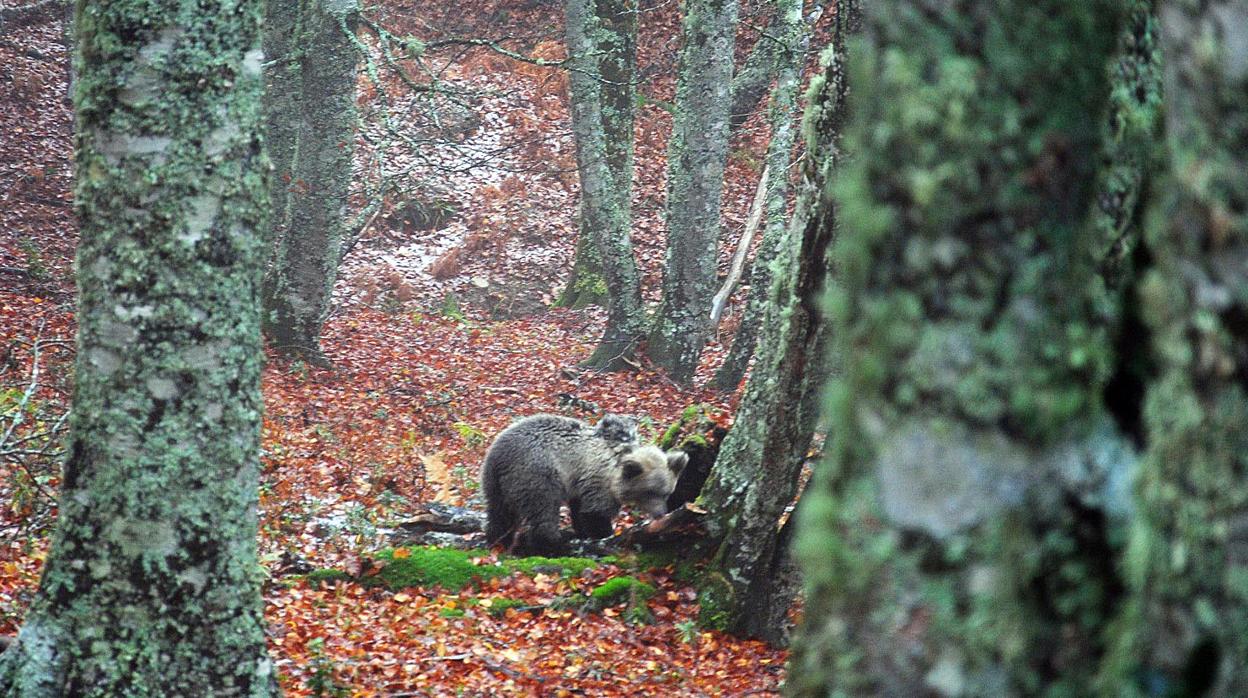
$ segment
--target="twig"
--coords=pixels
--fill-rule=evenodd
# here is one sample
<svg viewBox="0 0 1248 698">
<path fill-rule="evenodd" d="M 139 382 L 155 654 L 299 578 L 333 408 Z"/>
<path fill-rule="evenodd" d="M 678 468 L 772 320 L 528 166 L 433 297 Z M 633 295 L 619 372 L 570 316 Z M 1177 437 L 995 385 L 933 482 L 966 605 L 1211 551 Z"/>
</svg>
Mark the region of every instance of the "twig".
<svg viewBox="0 0 1248 698">
<path fill-rule="evenodd" d="M 761 223 L 769 174 L 769 167 L 765 167 L 760 177 L 757 188 L 744 231 L 739 242 L 729 274 L 720 290 L 713 299 L 710 314 L 710 321 L 712 328 L 717 328 L 729 297 L 741 277 L 749 247 Z"/>
</svg>

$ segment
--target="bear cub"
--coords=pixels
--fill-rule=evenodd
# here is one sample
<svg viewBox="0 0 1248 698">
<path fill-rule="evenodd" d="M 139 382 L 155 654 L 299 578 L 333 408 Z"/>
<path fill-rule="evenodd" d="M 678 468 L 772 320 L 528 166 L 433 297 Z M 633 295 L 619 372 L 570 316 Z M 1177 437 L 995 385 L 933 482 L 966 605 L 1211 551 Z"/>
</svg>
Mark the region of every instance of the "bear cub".
<svg viewBox="0 0 1248 698">
<path fill-rule="evenodd" d="M 566 552 L 568 543 L 559 529 L 561 504 L 568 503 L 576 538 L 603 538 L 612 534 L 614 519 L 623 504 L 634 505 L 650 516 L 660 517 L 668 511 L 665 502 L 689 457 L 681 451 L 664 452 L 657 447 L 640 445 L 634 421 L 608 414 L 595 426 L 569 417 L 541 414 L 520 419 L 499 434 L 487 452 L 481 476 L 487 506 L 487 539 L 491 545 L 501 543 L 514 552 L 554 555 Z"/>
</svg>

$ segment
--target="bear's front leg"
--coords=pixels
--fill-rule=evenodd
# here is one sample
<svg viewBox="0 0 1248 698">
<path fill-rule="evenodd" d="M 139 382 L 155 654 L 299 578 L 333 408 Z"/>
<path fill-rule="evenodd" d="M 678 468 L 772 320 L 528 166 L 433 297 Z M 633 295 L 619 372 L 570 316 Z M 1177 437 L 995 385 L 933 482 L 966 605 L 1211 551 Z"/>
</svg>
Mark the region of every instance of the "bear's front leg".
<svg viewBox="0 0 1248 698">
<path fill-rule="evenodd" d="M 612 535 L 614 530 L 612 517 L 598 512 L 586 511 L 581 505 L 580 500 L 574 499 L 569 504 L 574 531 L 579 538 L 592 539 L 606 538 Z"/>
</svg>

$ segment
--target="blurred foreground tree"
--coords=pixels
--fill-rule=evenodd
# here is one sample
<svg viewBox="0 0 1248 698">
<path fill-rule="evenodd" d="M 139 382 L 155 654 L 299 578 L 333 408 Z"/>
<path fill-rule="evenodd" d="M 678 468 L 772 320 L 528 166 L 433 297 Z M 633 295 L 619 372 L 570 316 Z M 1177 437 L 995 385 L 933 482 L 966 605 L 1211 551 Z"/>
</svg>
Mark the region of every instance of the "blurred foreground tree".
<svg viewBox="0 0 1248 698">
<path fill-rule="evenodd" d="M 791 661 L 789 691 L 796 695 L 1073 695 L 1086 693 L 1108 649 L 1106 627 L 1121 611 L 1125 588 L 1117 565 L 1131 507 L 1129 481 L 1136 462 L 1134 442 L 1104 395 L 1116 376 L 1113 336 L 1119 330 L 1117 297 L 1103 282 L 1092 250 L 1101 246 L 1096 184 L 1108 133 L 1102 126 L 1111 93 L 1108 68 L 1128 3 L 1103 0 L 1085 3 L 963 0 L 935 5 L 886 0 L 867 5 L 863 39 L 855 41 L 849 58 L 851 116 L 845 137 L 850 156 L 835 185 L 842 228 L 832 254 L 836 277 L 828 302 L 840 372 L 830 383 L 827 455 L 802 503 L 798 547 L 807 575 L 806 621 Z"/>
<path fill-rule="evenodd" d="M 1151 208 L 1143 244 L 1153 264 L 1142 274 L 1135 292 L 1156 365 L 1142 408 L 1147 450 L 1142 465 L 1137 517 L 1126 561 L 1131 598 L 1114 664 L 1105 672 L 1111 681 L 1140 677 L 1139 695 L 1248 696 L 1248 0 L 1197 2 L 1174 0 L 1162 3 L 1159 15 L 1165 71 L 1165 118 L 1168 167 Z"/>
<path fill-rule="evenodd" d="M 267 164 L 261 154 L 260 119 L 261 76 L 260 3 L 250 0 L 213 5 L 175 0 L 135 3 L 79 2 L 76 18 L 77 88 L 76 204 L 80 220 L 78 342 L 70 443 L 51 548 L 36 596 L 15 642 L 0 658 L 0 694 L 17 696 L 226 695 L 266 696 L 276 694 L 273 666 L 266 655 L 256 551 L 261 369 L 259 290 L 265 247 L 261 238 Z"/>
<path fill-rule="evenodd" d="M 320 334 L 329 306 L 347 228 L 348 191 L 352 176 L 352 156 L 356 124 L 355 91 L 358 55 L 354 33 L 359 9 L 355 0 L 271 0 L 265 7 L 264 47 L 268 65 L 264 101 L 267 150 L 275 168 L 270 186 L 271 212 L 268 238 L 273 252 L 263 286 L 264 331 L 275 348 L 321 366 L 330 365 L 320 348 Z"/>
</svg>

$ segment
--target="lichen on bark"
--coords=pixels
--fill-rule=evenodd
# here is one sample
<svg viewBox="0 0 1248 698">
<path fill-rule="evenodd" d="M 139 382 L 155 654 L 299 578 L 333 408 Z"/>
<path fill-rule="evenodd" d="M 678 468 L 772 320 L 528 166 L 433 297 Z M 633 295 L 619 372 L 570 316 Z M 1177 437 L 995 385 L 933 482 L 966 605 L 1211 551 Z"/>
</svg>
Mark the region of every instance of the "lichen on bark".
<svg viewBox="0 0 1248 698">
<path fill-rule="evenodd" d="M 841 371 L 830 383 L 827 452 L 801 505 L 798 547 L 807 575 L 806 623 L 791 659 L 788 688 L 793 695 L 1030 695 L 1048 691 L 1077 693 L 1090 681 L 1105 650 L 1103 626 L 1116 612 L 1123 591 L 1110 554 L 1126 513 L 1134 452 L 1100 400 L 1111 373 L 1115 303 L 1096 277 L 1088 237 L 1108 87 L 1107 70 L 1122 14 L 1121 3 L 1040 1 L 909 3 L 898 0 L 866 4 L 866 29 L 849 54 L 851 119 L 844 149 L 852 155 L 834 183 L 841 229 L 832 254 L 836 280 L 827 299 Z"/>
<path fill-rule="evenodd" d="M 765 220 L 762 238 L 752 260 L 746 306 L 731 347 L 714 379 L 715 386 L 722 390 L 734 390 L 745 374 L 756 344 L 760 327 L 767 306 L 772 277 L 772 266 L 788 224 L 789 167 L 795 139 L 795 115 L 801 75 L 809 38 L 802 14 L 802 3 L 789 0 L 778 0 L 775 4 L 776 15 L 771 25 L 777 35 L 759 39 L 775 46 L 768 52 L 775 62 L 776 85 L 773 94 L 770 114 L 771 134 L 767 154 L 767 171 L 774 174 L 768 177 L 764 193 Z"/>
<path fill-rule="evenodd" d="M 77 263 L 78 329 L 71 435 L 51 548 L 36 596 L 13 645 L 0 658 L 0 694 L 19 696 L 198 695 L 209 687 L 219 695 L 268 696 L 277 692 L 271 663 L 266 656 L 256 551 L 261 359 L 258 304 L 267 164 L 261 153 L 259 100 L 261 88 L 260 3 L 244 0 L 208 14 L 195 2 L 83 2 L 76 9 L 76 204 L 81 234 Z"/>
</svg>

